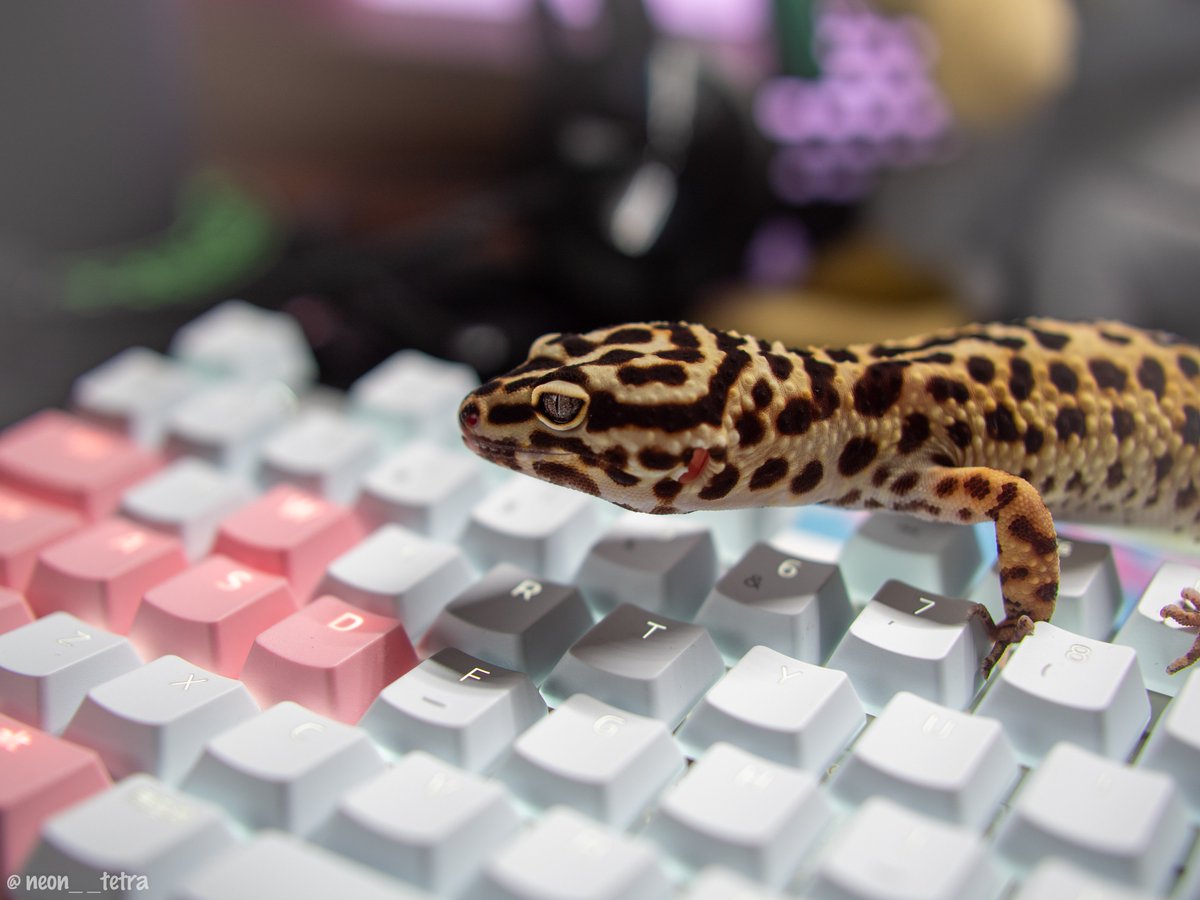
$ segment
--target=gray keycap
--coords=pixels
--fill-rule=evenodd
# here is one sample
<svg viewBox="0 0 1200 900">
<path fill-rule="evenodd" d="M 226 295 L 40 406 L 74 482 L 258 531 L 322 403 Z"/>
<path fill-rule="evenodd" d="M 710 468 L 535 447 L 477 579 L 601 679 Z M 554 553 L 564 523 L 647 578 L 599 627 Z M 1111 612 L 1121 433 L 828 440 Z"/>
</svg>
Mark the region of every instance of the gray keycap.
<svg viewBox="0 0 1200 900">
<path fill-rule="evenodd" d="M 631 604 L 622 604 L 586 633 L 564 656 L 545 681 L 544 692 L 552 705 L 575 693 L 586 693 L 627 710 L 661 719 L 674 729 L 710 686 L 724 674 L 724 666 L 713 640 L 702 627 L 663 616 Z"/>
<path fill-rule="evenodd" d="M 357 508 L 360 515 L 372 526 L 394 523 L 436 540 L 455 541 L 464 528 L 472 506 L 485 493 L 484 462 L 468 452 L 453 452 L 431 443 L 413 442 L 381 461 L 369 471 L 363 481 Z"/>
<path fill-rule="evenodd" d="M 478 385 L 478 377 L 469 366 L 438 359 L 412 349 L 397 352 L 358 379 L 350 388 L 348 395 L 356 416 L 369 421 L 393 440 L 402 441 L 418 437 L 437 442 L 449 442 L 458 438 L 453 412 L 464 395 Z"/>
<path fill-rule="evenodd" d="M 727 662 L 732 664 L 756 645 L 768 646 L 788 656 L 808 662 L 819 663 L 827 659 L 849 626 L 853 613 L 842 576 L 836 565 L 795 558 L 765 543 L 755 545 L 718 581 L 695 617 L 695 621 L 709 630 Z"/>
<path fill-rule="evenodd" d="M 370 428 L 336 412 L 319 408 L 306 411 L 270 438 L 263 446 L 261 452 L 261 477 L 265 485 L 291 483 L 336 503 L 349 504 L 357 498 L 361 480 L 375 463 L 379 453 L 379 439 Z"/>
<path fill-rule="evenodd" d="M 200 392 L 178 406 L 169 416 L 166 452 L 170 457 L 190 456 L 203 459 L 229 472 L 248 478 L 257 473 L 260 449 L 267 439 L 297 414 L 298 401 L 294 394 L 280 382 L 261 382 L 231 379 Z"/>
<path fill-rule="evenodd" d="M 509 668 L 526 672 L 535 683 L 541 683 L 571 645 L 592 626 L 592 618 L 580 593 L 573 587 L 536 577 L 528 571 L 506 563 L 496 566 L 474 585 L 465 589 L 441 611 L 422 644 L 424 652 L 454 647 Z"/>
</svg>

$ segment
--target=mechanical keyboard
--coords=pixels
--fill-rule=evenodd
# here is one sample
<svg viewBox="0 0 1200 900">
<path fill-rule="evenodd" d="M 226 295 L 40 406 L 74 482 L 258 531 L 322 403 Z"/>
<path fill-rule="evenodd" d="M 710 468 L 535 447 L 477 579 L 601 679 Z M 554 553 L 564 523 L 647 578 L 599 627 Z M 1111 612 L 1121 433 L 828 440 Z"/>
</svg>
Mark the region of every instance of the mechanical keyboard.
<svg viewBox="0 0 1200 900">
<path fill-rule="evenodd" d="M 989 643 L 974 604 L 1001 611 L 987 530 L 812 508 L 648 517 L 487 465 L 460 446 L 455 426 L 456 403 L 477 381 L 466 367 L 403 350 L 341 394 L 315 385 L 312 356 L 294 320 L 231 300 L 181 329 L 166 354 L 133 347 L 78 379 L 62 410 L 46 410 L 0 431 L 0 861 L 8 897 L 388 897 L 748 900 L 786 896 L 828 900 L 1200 897 L 1200 671 L 1162 672 L 1194 636 L 1157 615 L 1184 585 L 1200 583 L 1200 558 L 1120 532 L 1067 531 L 1059 610 L 982 680 Z"/>
</svg>

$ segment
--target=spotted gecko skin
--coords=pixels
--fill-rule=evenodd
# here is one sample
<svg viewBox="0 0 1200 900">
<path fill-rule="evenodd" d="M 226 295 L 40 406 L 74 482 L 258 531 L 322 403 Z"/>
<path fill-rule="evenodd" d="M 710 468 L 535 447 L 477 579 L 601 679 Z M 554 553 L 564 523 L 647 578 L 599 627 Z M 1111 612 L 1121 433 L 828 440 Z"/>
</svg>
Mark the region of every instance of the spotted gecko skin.
<svg viewBox="0 0 1200 900">
<path fill-rule="evenodd" d="M 782 344 L 687 323 L 633 324 L 581 334 L 549 334 L 535 341 L 524 364 L 472 391 L 460 405 L 459 420 L 466 446 L 495 463 L 644 512 L 665 514 L 710 509 L 820 503 L 855 509 L 890 509 L 941 522 L 995 522 L 1005 619 L 994 627 L 988 671 L 1006 646 L 1052 615 L 1058 590 L 1059 566 L 1054 516 L 1077 521 L 1132 523 L 1197 531 L 1200 510 L 1200 349 L 1170 334 L 1140 330 L 1117 322 L 1074 323 L 1031 318 L 1018 323 L 974 325 L 904 340 L 836 348 L 787 349 Z M 1190 588 L 1161 614 L 1186 625 L 1200 625 L 1200 594 Z M 1173 672 L 1200 658 L 1200 640 L 1169 668 Z"/>
</svg>

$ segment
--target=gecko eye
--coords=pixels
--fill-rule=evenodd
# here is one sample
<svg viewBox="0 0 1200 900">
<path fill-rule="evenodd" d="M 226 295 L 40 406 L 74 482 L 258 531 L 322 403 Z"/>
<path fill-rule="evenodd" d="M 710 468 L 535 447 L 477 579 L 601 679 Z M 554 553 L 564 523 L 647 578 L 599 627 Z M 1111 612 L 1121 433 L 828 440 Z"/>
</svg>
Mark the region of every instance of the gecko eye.
<svg viewBox="0 0 1200 900">
<path fill-rule="evenodd" d="M 587 395 L 580 386 L 567 382 L 555 381 L 535 388 L 532 397 L 532 402 L 535 413 L 541 422 L 554 430 L 569 430 L 581 423 L 588 399 Z"/>
</svg>

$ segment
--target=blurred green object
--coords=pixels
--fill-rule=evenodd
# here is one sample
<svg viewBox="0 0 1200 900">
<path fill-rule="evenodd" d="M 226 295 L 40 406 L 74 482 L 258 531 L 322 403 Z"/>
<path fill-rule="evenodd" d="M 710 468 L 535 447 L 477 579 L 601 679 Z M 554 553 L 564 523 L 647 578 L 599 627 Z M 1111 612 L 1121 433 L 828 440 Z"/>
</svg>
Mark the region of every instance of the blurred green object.
<svg viewBox="0 0 1200 900">
<path fill-rule="evenodd" d="M 815 51 L 815 26 L 818 1 L 814 0 L 774 0 L 774 14 L 780 60 L 780 74 L 813 80 L 819 79 L 821 74 Z"/>
</svg>

